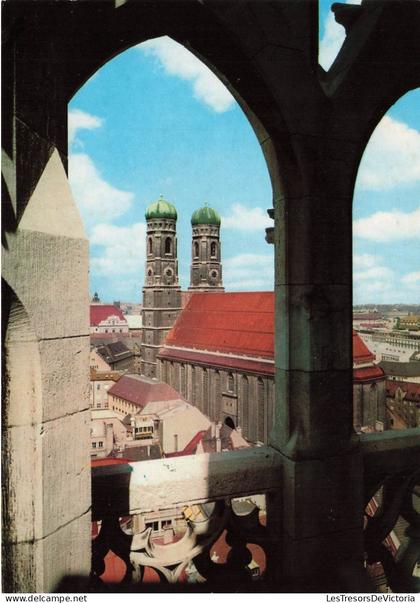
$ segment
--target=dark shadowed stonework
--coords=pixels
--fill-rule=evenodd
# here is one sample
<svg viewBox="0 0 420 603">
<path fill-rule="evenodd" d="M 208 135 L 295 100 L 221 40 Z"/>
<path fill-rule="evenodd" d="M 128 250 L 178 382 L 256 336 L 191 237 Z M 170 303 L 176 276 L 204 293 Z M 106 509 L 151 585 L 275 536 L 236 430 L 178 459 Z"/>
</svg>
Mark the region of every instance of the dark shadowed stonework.
<svg viewBox="0 0 420 603">
<path fill-rule="evenodd" d="M 364 542 L 363 511 L 367 500 L 390 472 L 412 471 L 419 454 L 409 437 L 356 437 L 352 425 L 352 196 L 358 166 L 369 137 L 388 108 L 405 93 L 420 84 L 420 5 L 410 0 L 364 0 L 360 7 L 333 6 L 337 20 L 346 26 L 346 41 L 328 73 L 318 65 L 318 9 L 316 1 L 227 1 L 202 0 L 146 2 L 142 0 L 35 2 L 9 0 L 3 3 L 2 103 L 3 145 L 3 276 L 7 284 L 5 341 L 6 377 L 3 430 L 5 456 L 3 526 L 4 591 L 52 591 L 71 576 L 87 577 L 90 570 L 89 408 L 88 244 L 67 183 L 67 102 L 96 70 L 121 51 L 150 38 L 167 34 L 197 55 L 223 80 L 238 100 L 256 132 L 270 172 L 273 193 L 276 297 L 275 422 L 269 444 L 284 461 L 278 479 L 281 495 L 268 496 L 268 525 L 272 539 L 268 545 L 267 583 L 273 591 L 288 585 L 292 590 L 349 592 L 369 590 L 364 577 L 364 543 L 370 543 L 369 556 L 374 559 L 380 549 L 374 523 Z M 174 245 L 167 265 L 173 266 L 173 282 L 161 285 L 170 299 L 170 311 L 177 312 L 175 229 L 169 218 L 165 228 Z M 161 321 L 150 326 L 166 330 Z M 157 230 L 153 226 L 152 240 L 157 242 Z M 402 490 L 394 479 L 394 494 Z"/>
</svg>

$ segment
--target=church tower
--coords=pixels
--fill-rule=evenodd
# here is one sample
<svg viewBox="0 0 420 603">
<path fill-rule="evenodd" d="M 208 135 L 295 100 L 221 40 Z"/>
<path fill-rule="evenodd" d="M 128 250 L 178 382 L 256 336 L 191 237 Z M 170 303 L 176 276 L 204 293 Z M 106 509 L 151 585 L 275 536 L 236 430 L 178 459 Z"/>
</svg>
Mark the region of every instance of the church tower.
<svg viewBox="0 0 420 603">
<path fill-rule="evenodd" d="M 143 331 L 143 339 L 141 347 L 141 373 L 149 377 L 156 377 L 157 362 L 156 356 L 176 318 L 181 308 L 181 291 L 178 278 L 178 269 L 176 227 L 177 215 L 175 207 L 161 196 L 158 200 L 147 207 L 145 217 L 147 222 L 145 283 L 143 289 L 143 307 L 142 311 Z"/>
<path fill-rule="evenodd" d="M 190 283 L 189 291 L 212 291 L 223 292 L 221 254 L 220 231 L 221 219 L 217 212 L 206 204 L 205 206 L 198 209 L 194 212 L 191 219 L 192 229 L 192 257 Z"/>
</svg>

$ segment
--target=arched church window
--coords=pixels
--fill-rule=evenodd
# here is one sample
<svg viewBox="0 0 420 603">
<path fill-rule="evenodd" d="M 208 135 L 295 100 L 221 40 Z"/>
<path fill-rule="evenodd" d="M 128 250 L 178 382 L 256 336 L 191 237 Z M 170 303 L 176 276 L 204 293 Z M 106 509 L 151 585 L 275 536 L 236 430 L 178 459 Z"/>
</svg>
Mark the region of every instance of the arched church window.
<svg viewBox="0 0 420 603">
<path fill-rule="evenodd" d="M 208 415 L 209 414 L 208 401 L 208 372 L 206 368 L 203 368 L 203 398 L 202 405 L 204 413 L 204 414 Z"/>
<path fill-rule="evenodd" d="M 370 387 L 370 391 L 369 393 L 371 405 L 376 409 L 378 393 L 377 391 L 377 387 L 376 383 L 373 383 Z"/>
<path fill-rule="evenodd" d="M 243 375 L 242 378 L 242 385 L 241 389 L 242 399 L 242 410 L 241 425 L 244 430 L 245 435 L 249 437 L 249 432 L 248 434 L 249 428 L 249 384 L 247 376 Z"/>
<path fill-rule="evenodd" d="M 233 392 L 234 390 L 234 378 L 232 373 L 229 373 L 227 377 L 227 389 L 229 392 Z"/>
<path fill-rule="evenodd" d="M 191 389 L 192 401 L 195 405 L 196 403 L 196 370 L 194 366 L 191 366 Z"/>
<path fill-rule="evenodd" d="M 172 253 L 172 241 L 170 237 L 167 237 L 165 240 L 165 254 L 169 254 Z"/>
<path fill-rule="evenodd" d="M 263 379 L 260 376 L 257 381 L 257 410 L 258 432 L 257 437 L 260 442 L 264 442 L 265 436 L 265 418 L 266 414 L 265 393 L 265 388 Z"/>
<path fill-rule="evenodd" d="M 148 239 L 148 253 L 151 254 L 152 254 L 153 250 L 153 244 L 152 239 L 150 236 Z"/>
<path fill-rule="evenodd" d="M 185 396 L 187 395 L 186 388 L 186 369 L 184 364 L 180 364 L 180 387 L 181 393 L 184 397 Z"/>
<path fill-rule="evenodd" d="M 194 242 L 194 257 L 198 257 L 199 255 L 199 247 L 198 242 Z"/>
<path fill-rule="evenodd" d="M 216 242 L 212 242 L 211 245 L 211 255 L 212 257 L 216 257 L 217 251 L 217 247 Z"/>
<path fill-rule="evenodd" d="M 220 375 L 220 373 L 217 369 L 215 372 L 214 382 L 215 384 L 214 390 L 215 400 L 215 418 L 216 420 L 220 420 L 220 415 L 222 402 Z"/>
</svg>

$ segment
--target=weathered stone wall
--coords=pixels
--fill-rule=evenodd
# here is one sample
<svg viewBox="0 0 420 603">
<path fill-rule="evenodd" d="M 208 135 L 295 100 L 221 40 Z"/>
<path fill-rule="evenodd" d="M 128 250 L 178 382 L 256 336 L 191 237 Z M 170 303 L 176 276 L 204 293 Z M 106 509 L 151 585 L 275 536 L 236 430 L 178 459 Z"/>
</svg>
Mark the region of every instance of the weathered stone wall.
<svg viewBox="0 0 420 603">
<path fill-rule="evenodd" d="M 5 374 L 7 381 L 4 414 L 5 469 L 7 498 L 4 521 L 4 552 L 8 566 L 4 574 L 4 589 L 28 592 L 53 590 L 66 575 L 88 575 L 90 561 L 89 548 L 90 499 L 89 432 L 89 347 L 87 270 L 88 266 L 88 247 L 83 228 L 73 201 L 59 154 L 55 150 L 47 163 L 15 232 L 6 234 L 6 244 L 3 250 L 3 277 L 8 286 L 6 292 L 9 314 L 5 337 Z"/>
<path fill-rule="evenodd" d="M 175 361 L 171 362 L 164 359 L 158 359 L 158 374 L 160 379 L 175 388 L 185 399 L 196 407 L 214 422 L 224 422 L 228 416 L 233 420 L 235 426 L 241 428 L 245 437 L 251 441 L 267 443 L 269 431 L 274 427 L 273 398 L 273 378 L 215 368 L 210 366 L 206 367 Z M 230 373 L 233 377 L 233 389 L 229 391 L 228 378 Z M 247 379 L 247 393 L 243 386 L 243 379 Z"/>
</svg>

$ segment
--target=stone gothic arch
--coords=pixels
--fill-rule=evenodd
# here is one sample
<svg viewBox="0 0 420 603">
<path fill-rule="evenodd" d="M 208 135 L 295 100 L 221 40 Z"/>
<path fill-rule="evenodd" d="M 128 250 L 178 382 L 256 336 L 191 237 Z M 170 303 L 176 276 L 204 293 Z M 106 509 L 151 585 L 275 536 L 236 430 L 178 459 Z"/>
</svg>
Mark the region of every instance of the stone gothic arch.
<svg viewBox="0 0 420 603">
<path fill-rule="evenodd" d="M 152 37 L 168 34 L 206 62 L 232 91 L 253 126 L 265 156 L 272 181 L 274 228 L 266 234 L 276 248 L 276 359 L 275 424 L 270 445 L 283 453 L 288 477 L 282 485 L 284 499 L 293 511 L 283 527 L 283 549 L 289 553 L 278 558 L 279 573 L 294 579 L 306 572 L 313 576 L 337 576 L 342 562 L 350 560 L 360 567 L 363 553 L 360 531 L 363 503 L 358 485 L 362 481 L 360 457 L 352 427 L 352 354 L 351 350 L 352 254 L 351 202 L 360 157 L 373 130 L 384 113 L 401 95 L 420 84 L 417 2 L 365 2 L 359 7 L 336 5 L 336 19 L 346 27 L 346 41 L 328 73 L 317 65 L 318 12 L 316 2 L 213 2 L 201 0 L 155 3 L 131 0 L 95 2 L 15 2 L 3 3 L 3 25 L 6 31 L 3 54 L 4 164 L 3 271 L 25 312 L 39 345 L 45 433 L 50 447 L 42 467 L 44 483 L 54 483 L 54 490 L 44 490 L 42 526 L 33 521 L 33 528 L 47 544 L 36 568 L 29 561 L 38 549 L 38 539 L 25 541 L 24 550 L 16 547 L 16 564 L 5 580 L 19 590 L 54 590 L 65 575 L 88 574 L 90 569 L 87 386 L 88 330 L 87 242 L 66 182 L 67 103 L 77 90 L 104 63 L 123 50 Z M 347 506 L 353 514 L 342 513 L 335 492 L 347 492 Z M 48 454 L 55 459 L 64 447 L 69 466 L 48 461 Z M 307 490 L 316 474 L 318 497 L 308 497 Z M 57 349 L 68 361 L 61 365 Z"/>
</svg>

